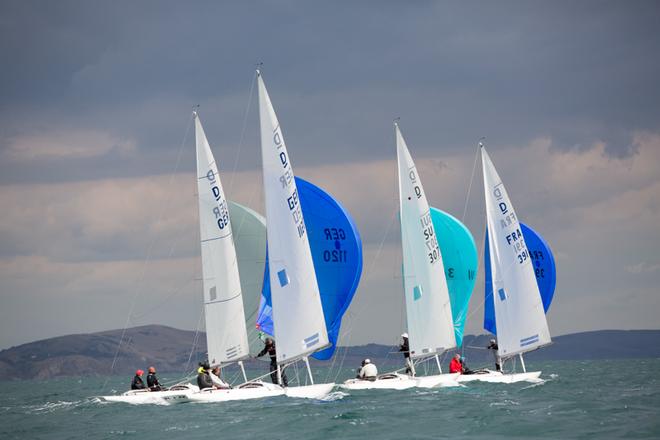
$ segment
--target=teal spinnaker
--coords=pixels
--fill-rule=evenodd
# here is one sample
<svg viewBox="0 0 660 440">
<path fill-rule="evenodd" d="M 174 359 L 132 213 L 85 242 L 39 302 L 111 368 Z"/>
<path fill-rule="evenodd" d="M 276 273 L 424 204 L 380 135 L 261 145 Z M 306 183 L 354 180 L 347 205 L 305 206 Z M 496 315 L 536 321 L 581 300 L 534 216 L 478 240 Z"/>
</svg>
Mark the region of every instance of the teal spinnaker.
<svg viewBox="0 0 660 440">
<path fill-rule="evenodd" d="M 445 272 L 442 276 L 446 276 L 454 324 L 456 343 L 459 347 L 462 342 L 469 301 L 473 291 L 476 279 L 478 260 L 475 242 L 467 227 L 454 217 L 438 209 L 431 207 L 431 216 L 441 253 Z"/>
</svg>

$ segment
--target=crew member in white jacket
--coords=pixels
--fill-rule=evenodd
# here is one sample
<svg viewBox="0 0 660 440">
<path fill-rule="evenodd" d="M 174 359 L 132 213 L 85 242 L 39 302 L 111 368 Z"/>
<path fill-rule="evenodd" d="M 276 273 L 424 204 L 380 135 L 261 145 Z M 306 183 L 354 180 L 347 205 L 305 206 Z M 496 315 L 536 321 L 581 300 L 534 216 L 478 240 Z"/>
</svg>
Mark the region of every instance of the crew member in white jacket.
<svg viewBox="0 0 660 440">
<path fill-rule="evenodd" d="M 232 387 L 220 378 L 221 372 L 220 373 L 220 368 L 216 366 L 213 369 L 209 374 L 213 383 L 214 388 L 219 389 L 228 389 Z"/>
<path fill-rule="evenodd" d="M 369 359 L 364 359 L 362 362 L 362 366 L 358 370 L 357 378 L 363 380 L 376 381 L 378 373 L 377 368 Z"/>
</svg>

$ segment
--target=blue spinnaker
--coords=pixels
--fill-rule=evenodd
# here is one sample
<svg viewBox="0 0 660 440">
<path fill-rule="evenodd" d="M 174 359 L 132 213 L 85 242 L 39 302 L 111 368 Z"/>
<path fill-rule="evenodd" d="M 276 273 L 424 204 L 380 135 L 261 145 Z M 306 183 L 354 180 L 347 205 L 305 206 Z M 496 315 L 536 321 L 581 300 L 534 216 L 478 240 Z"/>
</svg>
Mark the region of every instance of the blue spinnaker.
<svg viewBox="0 0 660 440">
<path fill-rule="evenodd" d="M 314 354 L 313 357 L 320 360 L 328 360 L 335 350 L 343 315 L 348 308 L 357 288 L 362 270 L 362 246 L 360 236 L 352 219 L 345 209 L 330 195 L 318 187 L 296 176 L 296 185 L 310 245 L 315 270 L 329 339 L 331 346 Z M 267 254 L 261 302 L 256 326 L 266 334 L 275 336 L 272 318 L 272 307 Z"/>
<path fill-rule="evenodd" d="M 521 231 L 532 260 L 534 266 L 537 283 L 540 292 L 545 313 L 548 311 L 554 295 L 556 283 L 556 269 L 554 257 L 548 244 L 538 233 L 525 224 L 520 223 Z M 484 260 L 485 258 L 485 294 L 484 317 L 484 329 L 497 335 L 492 292 L 492 281 L 490 263 L 488 233 L 486 230 Z"/>
<path fill-rule="evenodd" d="M 442 276 L 446 276 L 451 306 L 457 347 L 462 344 L 464 328 L 470 298 L 472 294 L 476 280 L 478 260 L 476 246 L 471 233 L 459 220 L 447 213 L 435 208 L 431 207 L 431 216 L 441 253 L 445 272 Z"/>
</svg>

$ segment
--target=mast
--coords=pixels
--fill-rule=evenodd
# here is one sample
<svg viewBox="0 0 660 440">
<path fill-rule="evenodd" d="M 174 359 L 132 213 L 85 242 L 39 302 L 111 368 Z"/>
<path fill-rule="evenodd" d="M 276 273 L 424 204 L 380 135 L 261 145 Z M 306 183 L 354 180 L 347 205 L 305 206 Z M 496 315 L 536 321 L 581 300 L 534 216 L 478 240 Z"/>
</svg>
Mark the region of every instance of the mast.
<svg viewBox="0 0 660 440">
<path fill-rule="evenodd" d="M 401 229 L 402 239 L 404 291 L 411 358 L 428 357 L 441 353 L 456 346 L 453 320 L 444 268 L 436 234 L 431 217 L 430 209 L 416 168 L 396 121 L 394 125 L 396 135 Z"/>
<path fill-rule="evenodd" d="M 198 197 L 200 229 L 200 239 L 208 356 L 210 364 L 216 365 L 236 362 L 249 356 L 249 350 L 239 272 L 227 202 L 215 161 L 198 115 L 194 111 L 196 145 Z"/>
<path fill-rule="evenodd" d="M 274 327 L 277 344 L 277 364 L 291 363 L 328 346 L 329 342 L 305 224 L 303 217 L 292 167 L 280 126 L 261 75 L 257 69 L 259 97 L 263 177 L 266 210 L 268 253 Z"/>
<path fill-rule="evenodd" d="M 508 194 L 483 145 L 481 146 L 486 204 L 491 273 L 492 277 L 492 291 L 487 293 L 493 295 L 499 354 L 503 359 L 537 349 L 552 342 L 549 331 L 531 257 L 524 240 L 518 217 L 509 198 Z"/>
</svg>

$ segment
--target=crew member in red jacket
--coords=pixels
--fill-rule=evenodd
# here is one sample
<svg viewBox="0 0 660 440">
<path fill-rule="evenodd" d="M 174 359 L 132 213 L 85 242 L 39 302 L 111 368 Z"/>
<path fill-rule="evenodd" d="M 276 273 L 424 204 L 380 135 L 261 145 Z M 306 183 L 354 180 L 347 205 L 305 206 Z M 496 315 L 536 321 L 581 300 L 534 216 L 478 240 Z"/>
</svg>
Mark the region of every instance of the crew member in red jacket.
<svg viewBox="0 0 660 440">
<path fill-rule="evenodd" d="M 460 354 L 456 353 L 452 359 L 450 363 L 449 368 L 450 373 L 463 373 L 463 366 L 461 362 L 460 361 Z"/>
</svg>

